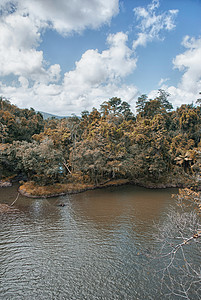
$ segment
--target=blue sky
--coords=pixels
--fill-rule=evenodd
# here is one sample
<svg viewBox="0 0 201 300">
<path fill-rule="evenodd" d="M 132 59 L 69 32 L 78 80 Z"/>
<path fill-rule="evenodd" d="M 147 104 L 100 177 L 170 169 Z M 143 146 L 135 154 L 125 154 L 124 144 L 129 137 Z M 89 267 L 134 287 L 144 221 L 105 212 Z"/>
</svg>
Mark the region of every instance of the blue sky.
<svg viewBox="0 0 201 300">
<path fill-rule="evenodd" d="M 22 108 L 26 107 L 61 115 L 79 114 L 84 110 L 90 110 L 94 107 L 98 108 L 102 102 L 116 96 L 129 103 L 134 112 L 136 100 L 138 96 L 145 93 L 151 98 L 156 97 L 159 87 L 170 93 L 170 100 L 175 107 L 185 103 L 195 102 L 201 90 L 201 0 L 90 0 L 34 0 L 0 0 L 0 94 L 8 98 L 13 103 Z"/>
</svg>

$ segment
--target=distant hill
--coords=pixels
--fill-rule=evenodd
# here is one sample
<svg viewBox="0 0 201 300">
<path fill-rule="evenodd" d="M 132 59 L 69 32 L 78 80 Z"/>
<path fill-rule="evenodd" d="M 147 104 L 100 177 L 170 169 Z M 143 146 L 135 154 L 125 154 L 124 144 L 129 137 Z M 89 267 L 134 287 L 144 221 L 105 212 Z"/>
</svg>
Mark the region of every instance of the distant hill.
<svg viewBox="0 0 201 300">
<path fill-rule="evenodd" d="M 53 118 L 60 119 L 64 118 L 68 118 L 71 116 L 60 116 L 48 113 L 40 111 L 39 111 L 42 115 L 44 119 L 46 119 L 51 118 L 49 119 Z"/>
</svg>

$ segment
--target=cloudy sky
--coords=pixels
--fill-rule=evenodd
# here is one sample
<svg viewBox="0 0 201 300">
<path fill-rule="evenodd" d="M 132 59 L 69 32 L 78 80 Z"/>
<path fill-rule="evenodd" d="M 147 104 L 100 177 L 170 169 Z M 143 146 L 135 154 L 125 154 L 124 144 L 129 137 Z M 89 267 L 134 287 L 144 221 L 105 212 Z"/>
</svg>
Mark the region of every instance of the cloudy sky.
<svg viewBox="0 0 201 300">
<path fill-rule="evenodd" d="M 65 0 L 0 0 L 0 94 L 22 108 L 30 108 L 60 115 L 80 114 L 83 110 L 90 110 L 94 107 L 98 108 L 102 102 L 116 96 L 129 103 L 134 111 L 136 99 L 140 94 L 147 94 L 153 98 L 160 87 L 171 94 L 170 100 L 176 108 L 184 103 L 195 102 L 201 90 L 201 0 Z"/>
</svg>

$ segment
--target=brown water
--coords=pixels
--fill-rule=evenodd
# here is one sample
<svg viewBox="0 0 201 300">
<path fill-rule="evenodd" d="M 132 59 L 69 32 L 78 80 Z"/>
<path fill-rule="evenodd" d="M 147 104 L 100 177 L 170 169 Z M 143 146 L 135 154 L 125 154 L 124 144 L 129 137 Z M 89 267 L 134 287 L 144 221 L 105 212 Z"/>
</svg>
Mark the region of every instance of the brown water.
<svg viewBox="0 0 201 300">
<path fill-rule="evenodd" d="M 80 300 L 103 299 L 107 300 L 114 299 L 158 299 L 157 281 L 154 284 L 150 274 L 145 274 L 143 270 L 144 258 L 144 253 L 150 250 L 156 244 L 152 234 L 156 231 L 154 224 L 162 220 L 174 201 L 170 196 L 178 190 L 149 190 L 133 186 L 122 187 L 91 191 L 80 194 L 51 199 L 30 199 L 20 196 L 11 210 L 0 213 L 0 299 L 20 299 L 71 299 Z M 17 187 L 0 189 L 0 203 L 12 204 L 17 195 Z M 58 206 L 59 203 L 65 203 L 65 207 Z"/>
</svg>

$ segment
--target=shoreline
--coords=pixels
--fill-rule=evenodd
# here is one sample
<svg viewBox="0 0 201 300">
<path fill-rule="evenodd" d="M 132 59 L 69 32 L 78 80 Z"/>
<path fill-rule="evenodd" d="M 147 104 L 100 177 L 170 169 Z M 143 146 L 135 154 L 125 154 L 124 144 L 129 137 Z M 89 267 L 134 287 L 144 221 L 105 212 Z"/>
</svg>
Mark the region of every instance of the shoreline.
<svg viewBox="0 0 201 300">
<path fill-rule="evenodd" d="M 50 198 L 81 193 L 92 190 L 101 189 L 109 187 L 116 187 L 124 185 L 133 185 L 141 187 L 148 189 L 156 189 L 179 188 L 189 188 L 191 187 L 196 190 L 201 190 L 201 186 L 195 183 L 197 182 L 191 178 L 185 178 L 181 177 L 171 181 L 169 176 L 166 182 L 162 182 L 154 183 L 150 181 L 146 180 L 143 181 L 139 179 L 132 180 L 126 179 L 122 179 L 110 180 L 98 185 L 87 184 L 79 183 L 56 183 L 52 185 L 44 186 L 40 186 L 35 183 L 31 181 L 28 181 L 19 186 L 18 191 L 21 195 L 30 198 Z M 13 185 L 11 180 L 4 181 L 2 179 L 0 182 L 0 188 L 10 187 Z"/>
<path fill-rule="evenodd" d="M 29 182 L 24 184 L 25 185 L 20 186 L 18 190 L 20 194 L 28 198 L 50 198 L 68 195 L 77 194 L 92 190 L 101 189 L 109 187 L 116 187 L 126 185 L 133 185 L 143 187 L 149 189 L 157 189 L 178 188 L 183 188 L 188 187 L 183 184 L 179 183 L 166 183 L 168 184 L 160 183 L 156 184 L 152 183 L 148 183 L 143 184 L 139 182 L 130 181 L 125 179 L 123 179 L 118 180 L 113 180 L 104 184 L 95 186 L 90 186 L 84 185 L 83 184 L 81 188 L 79 183 L 77 188 L 75 183 L 73 187 L 72 186 L 68 187 L 68 184 L 64 185 L 65 190 L 63 190 L 60 192 L 53 192 L 47 189 L 49 188 L 45 186 L 46 192 L 37 194 L 31 193 L 27 191 L 26 186 L 27 185 L 29 185 Z M 49 186 L 50 190 L 53 186 Z M 56 186 L 55 184 L 54 187 Z M 44 188 L 43 186 L 42 189 Z"/>
<path fill-rule="evenodd" d="M 77 194 L 92 190 L 101 189 L 109 187 L 115 187 L 132 184 L 127 180 L 126 179 L 124 180 L 117 180 L 109 182 L 108 183 L 96 186 L 92 185 L 91 186 L 87 185 L 82 185 L 82 187 L 77 189 L 76 184 L 72 187 L 73 186 L 68 187 L 67 183 L 65 186 L 66 188 L 67 189 L 59 193 L 52 193 L 36 194 L 32 194 L 26 191 L 26 183 L 22 186 L 19 187 L 18 192 L 22 195 L 29 198 L 50 198 L 68 195 Z M 80 184 L 77 185 L 80 186 Z M 50 188 L 52 187 L 51 185 Z"/>
</svg>

